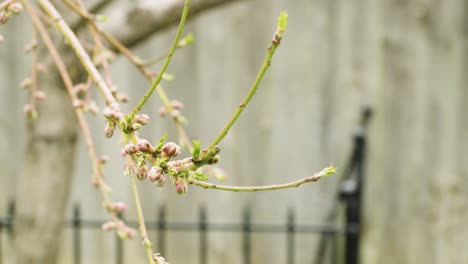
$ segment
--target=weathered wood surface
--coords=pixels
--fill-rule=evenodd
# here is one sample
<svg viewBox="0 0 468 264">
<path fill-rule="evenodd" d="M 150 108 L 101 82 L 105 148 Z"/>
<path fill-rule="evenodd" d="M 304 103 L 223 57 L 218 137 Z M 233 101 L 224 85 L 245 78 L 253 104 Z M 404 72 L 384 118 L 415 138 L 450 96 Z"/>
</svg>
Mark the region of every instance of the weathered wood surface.
<svg viewBox="0 0 468 264">
<path fill-rule="evenodd" d="M 163 84 L 171 96 L 186 103 L 184 113 L 190 121 L 189 134 L 207 144 L 223 126 L 244 96 L 260 65 L 275 27 L 277 13 L 285 8 L 290 14 L 288 31 L 259 92 L 222 144 L 221 166 L 229 172 L 228 184 L 265 184 L 287 181 L 307 176 L 332 162 L 339 166 L 345 161 L 351 146 L 350 136 L 357 123 L 361 105 L 373 104 L 376 114 L 371 127 L 366 198 L 363 257 L 365 263 L 467 263 L 468 255 L 464 247 L 468 241 L 468 230 L 464 225 L 468 220 L 468 153 L 466 103 L 465 72 L 468 64 L 467 25 L 468 2 L 461 0 L 440 1 L 300 0 L 277 3 L 260 0 L 219 9 L 192 20 L 186 28 L 197 36 L 194 45 L 176 53 L 168 72 L 176 74 L 176 80 Z M 198 206 L 207 205 L 212 221 L 240 222 L 242 210 L 247 204 L 254 207 L 253 222 L 283 223 L 288 206 L 297 207 L 299 223 L 323 223 L 332 204 L 337 181 L 335 177 L 296 189 L 264 193 L 243 194 L 205 190 L 191 187 L 186 197 L 177 196 L 171 188 L 157 189 L 150 185 L 141 185 L 144 209 L 148 220 L 154 219 L 158 204 L 167 204 L 170 220 L 196 220 Z M 21 52 L 29 39 L 27 19 L 16 18 L 0 31 L 7 39 L 0 47 L 0 213 L 6 212 L 6 201 L 15 194 L 16 179 L 23 165 L 24 131 L 22 105 L 25 95 L 17 85 L 29 72 L 29 57 Z M 90 117 L 99 152 L 112 155 L 105 172 L 113 188 L 113 198 L 133 204 L 127 178 L 122 175 L 122 162 L 116 140 L 103 139 L 103 118 Z M 84 218 L 105 218 L 98 193 L 90 185 L 91 169 L 84 146 L 80 143 L 71 201 L 82 203 Z M 113 263 L 113 235 L 84 230 L 83 263 Z M 239 263 L 241 240 L 239 236 L 210 233 L 210 263 Z M 283 263 L 283 238 L 277 235 L 254 235 L 253 263 Z M 197 257 L 196 234 L 169 233 L 168 256 L 172 263 L 189 263 Z M 114 65 L 118 87 L 132 94 L 133 102 L 143 94 L 149 85 L 123 58 Z M 143 134 L 154 139 L 166 132 L 175 134 L 171 121 L 155 118 L 160 102 L 155 98 L 143 109 L 154 116 L 152 124 Z M 160 54 L 170 45 L 174 33 L 173 29 L 154 37 L 136 50 L 144 58 Z M 312 237 L 297 236 L 297 263 L 311 263 L 316 241 Z M 125 243 L 125 256 L 129 263 L 139 263 L 145 260 L 139 239 Z M 70 236 L 65 232 L 61 263 L 68 263 Z M 131 205 L 127 217 L 133 219 L 134 211 Z"/>
</svg>

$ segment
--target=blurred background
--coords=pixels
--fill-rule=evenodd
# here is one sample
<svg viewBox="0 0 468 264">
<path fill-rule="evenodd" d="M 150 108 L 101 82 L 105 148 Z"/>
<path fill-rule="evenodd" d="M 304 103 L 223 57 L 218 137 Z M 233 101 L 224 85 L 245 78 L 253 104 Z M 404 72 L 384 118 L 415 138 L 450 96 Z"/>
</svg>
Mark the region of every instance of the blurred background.
<svg viewBox="0 0 468 264">
<path fill-rule="evenodd" d="M 277 16 L 283 9 L 289 13 L 288 29 L 268 73 L 257 94 L 223 142 L 219 166 L 227 172 L 226 185 L 262 185 L 286 182 L 309 176 L 332 163 L 338 167 L 338 175 L 293 189 L 256 193 L 237 193 L 203 189 L 191 185 L 186 196 L 177 195 L 170 184 L 160 189 L 151 184 L 140 184 L 142 201 L 147 221 L 156 221 L 160 206 L 165 205 L 167 221 L 198 223 L 200 206 L 206 208 L 208 222 L 242 224 L 245 208 L 251 208 L 251 223 L 285 226 L 289 212 L 294 211 L 295 223 L 299 225 L 342 225 L 343 219 L 337 198 L 344 170 L 353 150 L 353 136 L 360 122 L 363 108 L 371 106 L 374 114 L 368 126 L 360 245 L 361 263 L 468 263 L 468 253 L 465 249 L 468 239 L 468 130 L 466 74 L 468 62 L 468 0 L 307 0 L 281 1 L 255 0 L 223 5 L 191 19 L 185 29 L 195 35 L 195 43 L 176 52 L 168 71 L 176 79 L 162 83 L 170 97 L 186 104 L 182 114 L 189 120 L 187 130 L 191 138 L 201 140 L 202 146 L 208 144 L 222 128 L 247 92 L 259 69 L 275 29 Z M 26 15 L 21 15 L 0 28 L 5 40 L 0 50 L 0 216 L 7 216 L 9 201 L 13 200 L 25 149 L 25 122 L 22 108 L 27 95 L 18 85 L 30 72 L 30 56 L 22 51 L 30 39 L 31 26 Z M 104 118 L 89 116 L 99 153 L 110 155 L 110 161 L 105 167 L 106 178 L 112 188 L 112 199 L 126 202 L 130 206 L 124 217 L 131 222 L 136 219 L 129 179 L 123 175 L 123 164 L 116 138 L 104 139 Z M 104 222 L 107 216 L 102 207 L 100 194 L 90 185 L 92 168 L 82 141 L 79 146 L 67 216 L 72 219 L 73 204 L 79 204 L 82 218 Z M 289 240 L 286 232 L 254 232 L 251 236 L 251 263 L 285 263 Z M 116 263 L 115 235 L 91 228 L 82 228 L 81 263 Z M 243 232 L 208 232 L 207 241 L 209 263 L 242 263 Z M 163 255 L 173 263 L 199 263 L 199 233 L 167 230 Z M 119 57 L 113 65 L 114 81 L 120 90 L 129 93 L 132 101 L 124 107 L 128 112 L 150 85 L 125 58 Z M 294 243 L 294 263 L 317 263 L 321 242 L 319 233 L 295 232 Z M 141 134 L 154 141 L 167 132 L 173 142 L 178 139 L 171 119 L 160 119 L 157 113 L 161 104 L 156 95 L 142 110 L 152 116 L 152 121 Z M 171 44 L 176 29 L 171 27 L 133 49 L 139 57 L 148 58 L 163 54 Z M 145 255 L 139 239 L 123 241 L 123 263 L 143 263 Z M 73 263 L 73 230 L 64 229 L 59 263 Z M 109 16 L 109 23 L 132 2 L 115 0 L 103 13 Z M 13 247 L 7 234 L 3 231 L 0 238 L 4 264 L 9 262 Z M 326 263 L 332 263 L 343 256 L 333 256 L 329 251 Z M 157 249 L 156 233 L 153 229 L 150 233 Z M 342 244 L 338 239 L 335 252 L 340 250 Z"/>
</svg>

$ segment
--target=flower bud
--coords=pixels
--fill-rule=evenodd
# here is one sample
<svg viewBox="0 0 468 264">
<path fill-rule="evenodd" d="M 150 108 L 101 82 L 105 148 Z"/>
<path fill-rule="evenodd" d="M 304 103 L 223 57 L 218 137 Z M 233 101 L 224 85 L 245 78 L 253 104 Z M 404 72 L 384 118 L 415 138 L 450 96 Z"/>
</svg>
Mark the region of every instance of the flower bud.
<svg viewBox="0 0 468 264">
<path fill-rule="evenodd" d="M 154 183 L 159 187 L 163 187 L 164 186 L 167 179 L 167 176 L 164 174 L 160 175 L 162 176 Z"/>
<path fill-rule="evenodd" d="M 38 114 L 37 113 L 36 109 L 35 109 L 34 105 L 30 104 L 26 104 L 23 109 L 26 115 L 29 119 L 34 120 L 36 119 Z"/>
<path fill-rule="evenodd" d="M 109 122 L 108 122 L 106 126 L 104 131 L 105 133 L 105 137 L 108 138 L 112 137 L 114 132 L 115 126 L 115 122 L 111 121 Z"/>
<path fill-rule="evenodd" d="M 145 125 L 149 123 L 150 121 L 150 117 L 148 115 L 144 114 L 139 114 L 134 117 L 134 122 L 139 123 L 137 124 Z"/>
<path fill-rule="evenodd" d="M 133 123 L 132 126 L 131 125 L 133 131 L 137 131 L 143 126 L 141 124 L 137 123 Z"/>
<path fill-rule="evenodd" d="M 175 157 L 181 153 L 181 148 L 175 143 L 173 142 L 169 142 L 165 144 L 162 149 L 162 157 L 167 158 L 171 158 Z"/>
<path fill-rule="evenodd" d="M 114 202 L 112 206 L 115 211 L 121 212 L 125 211 L 127 207 L 125 203 L 123 202 Z"/>
<path fill-rule="evenodd" d="M 154 182 L 159 180 L 163 174 L 163 169 L 158 166 L 153 166 L 148 172 L 147 174 L 148 178 L 151 182 Z"/>
<path fill-rule="evenodd" d="M 9 12 L 8 12 L 4 10 L 0 10 L 0 24 L 4 24 L 7 23 L 10 17 L 10 16 Z"/>
<path fill-rule="evenodd" d="M 121 93 L 117 93 L 115 96 L 118 101 L 123 103 L 127 103 L 129 100 L 129 96 L 125 94 Z"/>
<path fill-rule="evenodd" d="M 80 83 L 76 85 L 73 88 L 73 89 L 75 93 L 78 97 L 82 97 L 87 93 L 88 89 L 87 85 L 83 83 Z"/>
<path fill-rule="evenodd" d="M 160 107 L 158 111 L 159 116 L 161 117 L 165 117 L 167 115 L 167 111 L 165 107 Z"/>
<path fill-rule="evenodd" d="M 138 149 L 136 145 L 132 144 L 127 144 L 124 149 L 125 154 L 129 155 L 133 155 L 137 153 L 138 151 Z"/>
<path fill-rule="evenodd" d="M 1 45 L 4 41 L 4 39 L 3 35 L 0 35 L 0 43 Z"/>
<path fill-rule="evenodd" d="M 15 2 L 13 3 L 8 6 L 8 10 L 16 14 L 19 14 L 23 12 L 23 7 L 21 3 Z"/>
<path fill-rule="evenodd" d="M 117 228 L 117 224 L 113 221 L 109 221 L 102 224 L 102 227 L 101 227 L 103 231 L 109 231 L 113 230 Z"/>
<path fill-rule="evenodd" d="M 114 120 L 116 117 L 116 112 L 107 107 L 103 110 L 103 114 L 106 119 L 110 120 Z"/>
<path fill-rule="evenodd" d="M 117 233 L 121 239 L 131 239 L 135 236 L 136 232 L 135 230 L 127 226 L 125 226 L 121 228 L 120 227 Z"/>
<path fill-rule="evenodd" d="M 35 94 L 35 96 L 38 100 L 43 101 L 46 99 L 46 94 L 42 91 L 36 91 Z"/>
<path fill-rule="evenodd" d="M 147 176 L 148 168 L 148 167 L 146 163 L 147 162 L 143 162 L 137 167 L 136 172 L 136 177 L 141 181 L 145 180 Z"/>
<path fill-rule="evenodd" d="M 84 103 L 83 101 L 78 99 L 79 100 L 74 100 L 72 103 L 73 107 L 81 109 L 83 109 L 85 104 Z"/>
<path fill-rule="evenodd" d="M 183 109 L 184 105 L 182 102 L 175 100 L 171 102 L 171 104 L 172 108 L 176 110 L 180 110 Z"/>
<path fill-rule="evenodd" d="M 140 139 L 137 144 L 139 150 L 144 153 L 154 153 L 156 151 L 154 147 L 152 146 L 148 140 L 144 139 Z"/>
<path fill-rule="evenodd" d="M 176 177 L 173 184 L 174 184 L 175 189 L 178 194 L 183 195 L 187 193 L 188 189 L 188 187 L 186 179 L 182 177 Z"/>
<path fill-rule="evenodd" d="M 25 79 L 21 81 L 20 86 L 21 88 L 26 89 L 32 86 L 32 80 L 29 78 L 25 78 Z"/>
</svg>

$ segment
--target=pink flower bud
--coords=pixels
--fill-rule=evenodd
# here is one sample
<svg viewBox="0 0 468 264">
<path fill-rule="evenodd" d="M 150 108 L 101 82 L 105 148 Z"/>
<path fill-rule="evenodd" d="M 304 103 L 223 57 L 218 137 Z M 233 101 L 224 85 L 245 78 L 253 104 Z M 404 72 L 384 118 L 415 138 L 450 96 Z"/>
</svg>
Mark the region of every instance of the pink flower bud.
<svg viewBox="0 0 468 264">
<path fill-rule="evenodd" d="M 111 108 L 106 107 L 103 111 L 103 114 L 106 119 L 111 120 L 115 120 L 116 118 L 116 113 L 115 111 L 110 109 Z"/>
<path fill-rule="evenodd" d="M 45 92 L 41 91 L 36 91 L 35 96 L 38 100 L 43 101 L 45 100 L 47 96 L 46 96 Z"/>
<path fill-rule="evenodd" d="M 145 139 L 140 139 L 137 144 L 139 150 L 144 153 L 153 153 L 155 152 L 155 148 L 151 145 L 149 141 Z"/>
<path fill-rule="evenodd" d="M 115 126 L 115 122 L 109 121 L 111 122 L 108 122 L 106 126 L 104 131 L 106 139 L 107 138 L 108 138 L 112 137 L 114 132 Z"/>
<path fill-rule="evenodd" d="M 182 177 L 176 177 L 173 184 L 174 184 L 175 189 L 178 194 L 183 195 L 187 193 L 188 189 L 188 187 L 186 179 Z"/>
<path fill-rule="evenodd" d="M 30 104 L 26 104 L 23 109 L 26 115 L 29 119 L 34 120 L 37 118 L 37 114 L 38 115 L 34 105 Z"/>
<path fill-rule="evenodd" d="M 36 65 L 36 70 L 39 72 L 46 72 L 46 66 L 43 64 L 40 63 Z"/>
<path fill-rule="evenodd" d="M 4 41 L 4 39 L 3 35 L 0 35 L 0 43 L 1 45 Z"/>
<path fill-rule="evenodd" d="M 113 230 L 117 228 L 117 224 L 113 221 L 107 221 L 109 222 L 105 222 L 102 226 L 102 230 L 105 231 L 109 231 Z"/>
<path fill-rule="evenodd" d="M 154 183 L 159 187 L 163 187 L 164 186 L 167 179 L 167 176 L 164 174 L 160 175 L 162 176 Z"/>
<path fill-rule="evenodd" d="M 133 144 L 127 144 L 124 149 L 124 152 L 128 155 L 133 155 L 137 153 L 138 151 L 138 147 Z"/>
<path fill-rule="evenodd" d="M 10 16 L 9 12 L 5 11 L 6 10 L 1 10 L 0 13 L 0 24 L 4 24 L 7 23 L 10 17 Z"/>
<path fill-rule="evenodd" d="M 165 144 L 162 149 L 162 156 L 165 158 L 171 158 L 175 157 L 181 153 L 181 149 L 176 143 L 172 142 L 169 142 Z"/>
<path fill-rule="evenodd" d="M 82 97 L 83 96 L 87 93 L 88 89 L 87 85 L 83 83 L 80 83 L 76 85 L 73 88 L 73 89 L 75 93 L 78 97 Z"/>
<path fill-rule="evenodd" d="M 73 107 L 82 109 L 84 106 L 84 102 L 81 100 L 74 100 L 72 103 Z"/>
<path fill-rule="evenodd" d="M 144 114 L 139 114 L 134 117 L 134 122 L 139 123 L 137 124 L 145 125 L 149 123 L 150 121 L 150 117 L 148 115 Z"/>
<path fill-rule="evenodd" d="M 175 100 L 171 102 L 171 104 L 172 108 L 176 110 L 180 110 L 183 109 L 184 105 L 182 102 Z"/>
<path fill-rule="evenodd" d="M 26 89 L 30 87 L 31 87 L 32 83 L 32 80 L 29 78 L 24 78 L 26 79 L 22 80 L 20 84 L 21 88 Z"/>
<path fill-rule="evenodd" d="M 16 14 L 19 14 L 23 12 L 23 7 L 21 3 L 15 2 L 13 3 L 8 6 L 8 10 Z"/>
<path fill-rule="evenodd" d="M 167 109 L 166 111 L 165 107 L 160 107 L 158 111 L 159 116 L 161 117 L 165 117 L 167 114 Z"/>
<path fill-rule="evenodd" d="M 123 202 L 115 202 L 113 205 L 113 207 L 116 211 L 121 212 L 125 211 L 127 207 L 125 203 Z"/>
<path fill-rule="evenodd" d="M 127 103 L 129 100 L 129 96 L 125 94 L 121 93 L 117 93 L 116 96 L 115 96 L 118 101 L 123 103 Z"/>
<path fill-rule="evenodd" d="M 149 170 L 147 174 L 148 178 L 151 182 L 154 182 L 159 180 L 163 174 L 163 170 L 158 166 L 154 166 Z"/>
<path fill-rule="evenodd" d="M 144 162 L 138 166 L 136 170 L 136 177 L 141 181 L 145 180 L 147 177 L 148 167 L 146 163 Z"/>
</svg>

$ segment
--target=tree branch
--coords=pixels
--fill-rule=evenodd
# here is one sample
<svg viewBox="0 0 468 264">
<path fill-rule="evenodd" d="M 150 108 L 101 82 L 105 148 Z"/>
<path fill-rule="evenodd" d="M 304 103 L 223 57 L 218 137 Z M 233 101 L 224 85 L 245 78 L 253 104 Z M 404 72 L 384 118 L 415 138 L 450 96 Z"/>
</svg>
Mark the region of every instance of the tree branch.
<svg viewBox="0 0 468 264">
<path fill-rule="evenodd" d="M 135 46 L 148 38 L 153 34 L 162 30 L 176 23 L 180 20 L 180 10 L 182 10 L 184 2 L 183 0 L 174 0 L 172 1 L 153 1 L 150 3 L 142 3 L 127 11 L 122 16 L 116 16 L 118 19 L 107 24 L 103 25 L 104 30 L 108 32 L 127 47 Z M 241 0 L 194 0 L 191 4 L 189 18 L 216 7 L 240 1 Z"/>
</svg>

